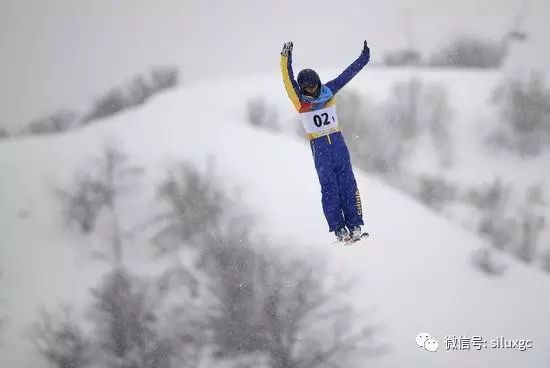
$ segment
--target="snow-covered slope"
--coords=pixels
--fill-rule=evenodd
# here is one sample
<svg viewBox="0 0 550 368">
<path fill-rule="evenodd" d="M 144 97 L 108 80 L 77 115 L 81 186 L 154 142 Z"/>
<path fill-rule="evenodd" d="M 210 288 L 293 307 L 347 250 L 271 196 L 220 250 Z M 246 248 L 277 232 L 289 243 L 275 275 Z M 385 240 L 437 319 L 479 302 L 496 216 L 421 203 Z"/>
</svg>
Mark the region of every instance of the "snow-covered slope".
<svg viewBox="0 0 550 368">
<path fill-rule="evenodd" d="M 245 124 L 245 100 L 261 94 L 278 107 L 282 121 L 292 121 L 292 112 L 276 75 L 184 88 L 160 96 L 141 108 L 69 134 L 4 142 L 0 146 L 0 268 L 4 277 L 0 280 L 0 293 L 9 316 L 0 345 L 0 367 L 37 367 L 36 358 L 26 336 L 29 323 L 36 320 L 39 307 L 65 300 L 85 303 L 87 291 L 82 287 L 93 285 L 100 271 L 80 250 L 88 242 L 64 231 L 59 215 L 59 208 L 52 194 L 54 186 L 69 182 L 76 167 L 99 154 L 106 141 L 118 142 L 135 163 L 146 168 L 148 182 L 157 182 L 170 162 L 183 159 L 203 167 L 212 156 L 215 160 L 218 174 L 229 188 L 242 187 L 244 204 L 258 214 L 258 229 L 274 241 L 280 241 L 291 252 L 326 253 L 336 272 L 349 274 L 358 281 L 353 300 L 356 306 L 371 311 L 364 317 L 382 323 L 381 338 L 391 345 L 391 354 L 364 364 L 375 367 L 542 367 L 550 365 L 550 294 L 550 277 L 510 261 L 512 268 L 501 278 L 489 278 L 470 266 L 470 253 L 482 245 L 480 240 L 373 177 L 357 171 L 357 179 L 363 198 L 366 223 L 374 235 L 360 247 L 339 248 L 332 246 L 320 206 L 320 191 L 308 146 L 297 137 L 255 129 Z M 499 337 L 534 340 L 533 348 L 525 351 L 486 348 L 481 351 L 445 351 L 445 335 L 481 336 L 488 340 Z M 354 84 L 376 96 L 387 94 L 388 76 L 375 70 L 362 74 Z M 428 332 L 440 342 L 439 351 L 432 354 L 416 346 L 415 337 L 420 332 Z M 470 90 L 460 74 L 445 75 L 454 81 L 456 97 L 464 104 Z M 144 201 L 143 216 L 153 208 Z M 409 71 L 404 71 L 393 79 L 409 77 Z M 493 76 L 480 73 L 479 78 L 492 80 Z M 430 75 L 436 81 L 444 75 Z"/>
</svg>

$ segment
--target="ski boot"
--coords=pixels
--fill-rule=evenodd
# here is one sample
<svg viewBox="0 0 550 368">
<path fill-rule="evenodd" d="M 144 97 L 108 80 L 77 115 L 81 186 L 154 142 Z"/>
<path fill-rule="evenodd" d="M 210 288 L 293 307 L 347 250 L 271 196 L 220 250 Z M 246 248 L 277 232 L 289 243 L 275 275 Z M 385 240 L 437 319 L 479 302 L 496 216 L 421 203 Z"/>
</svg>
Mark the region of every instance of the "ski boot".
<svg viewBox="0 0 550 368">
<path fill-rule="evenodd" d="M 350 236 L 346 228 L 344 227 L 338 228 L 340 229 L 335 230 L 335 234 L 338 242 L 345 242 L 350 240 Z"/>
<path fill-rule="evenodd" d="M 352 226 L 350 230 L 350 239 L 354 241 L 360 239 L 362 235 L 361 228 L 360 226 Z"/>
<path fill-rule="evenodd" d="M 346 244 L 350 244 L 355 243 L 361 240 L 362 238 L 369 237 L 369 234 L 366 232 L 362 232 L 360 226 L 352 226 L 350 230 L 350 235 Z"/>
</svg>

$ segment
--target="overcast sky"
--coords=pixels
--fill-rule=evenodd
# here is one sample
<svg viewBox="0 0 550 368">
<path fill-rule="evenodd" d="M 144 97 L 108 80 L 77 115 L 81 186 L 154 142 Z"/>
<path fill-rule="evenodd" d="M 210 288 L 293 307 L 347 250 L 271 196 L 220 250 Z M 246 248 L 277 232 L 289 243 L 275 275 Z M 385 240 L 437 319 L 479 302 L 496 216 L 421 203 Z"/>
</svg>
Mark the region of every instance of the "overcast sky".
<svg viewBox="0 0 550 368">
<path fill-rule="evenodd" d="M 183 83 L 192 83 L 209 78 L 220 78 L 259 72 L 278 72 L 279 51 L 284 41 L 291 40 L 295 43 L 295 61 L 302 67 L 344 67 L 359 54 L 364 38 L 370 42 L 373 61 L 381 60 L 384 51 L 404 46 L 409 41 L 422 52 L 428 53 L 454 35 L 466 33 L 497 39 L 510 27 L 523 0 L 355 0 L 321 1 L 299 0 L 88 0 L 0 0 L 0 108 L 0 126 L 13 127 L 24 124 L 33 118 L 63 108 L 81 111 L 97 96 L 112 86 L 123 82 L 155 65 L 176 65 L 180 67 Z M 548 34 L 546 23 L 550 14 L 548 0 L 529 0 L 525 21 L 538 32 Z"/>
</svg>

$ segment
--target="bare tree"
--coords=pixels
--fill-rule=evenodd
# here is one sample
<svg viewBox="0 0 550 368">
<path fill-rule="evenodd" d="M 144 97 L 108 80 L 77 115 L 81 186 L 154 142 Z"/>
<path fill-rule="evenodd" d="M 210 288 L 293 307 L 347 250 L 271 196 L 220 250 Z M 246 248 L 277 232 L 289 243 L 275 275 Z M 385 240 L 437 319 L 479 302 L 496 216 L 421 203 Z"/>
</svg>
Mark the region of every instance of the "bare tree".
<svg viewBox="0 0 550 368">
<path fill-rule="evenodd" d="M 32 341 L 39 352 L 49 363 L 58 368 L 82 368 L 90 366 L 92 361 L 91 350 L 91 343 L 84 335 L 82 330 L 74 319 L 70 307 L 64 306 L 58 315 L 54 315 L 43 310 L 39 321 L 33 327 Z"/>
<path fill-rule="evenodd" d="M 360 97 L 357 93 L 348 91 L 338 95 L 338 115 L 339 119 L 346 127 L 344 134 L 346 141 L 349 145 L 352 162 L 359 167 L 367 171 L 385 173 L 400 169 L 401 161 L 403 157 L 403 146 L 395 136 L 394 125 L 387 124 L 382 115 Z"/>
<path fill-rule="evenodd" d="M 413 49 L 404 48 L 402 49 L 392 50 L 384 55 L 384 64 L 390 66 L 416 66 L 422 64 L 422 59 L 421 55 L 418 51 Z"/>
<path fill-rule="evenodd" d="M 451 130 L 452 115 L 447 96 L 446 89 L 441 84 L 427 84 L 415 78 L 406 81 L 395 83 L 389 100 L 384 107 L 383 127 L 389 137 L 383 142 L 392 141 L 398 148 L 386 143 L 392 150 L 397 152 L 398 163 L 406 156 L 412 154 L 418 145 L 419 139 L 423 134 L 428 134 L 436 150 L 439 154 L 439 164 L 444 167 L 452 165 L 452 147 Z"/>
<path fill-rule="evenodd" d="M 195 367 L 199 356 L 195 354 L 202 344 L 201 339 L 203 333 L 199 330 L 190 330 L 186 318 L 185 310 L 179 309 L 179 317 L 174 313 L 164 314 L 176 319 L 168 321 L 164 320 L 161 307 L 167 296 L 167 290 L 161 290 L 146 282 L 138 280 L 123 269 L 116 269 L 107 275 L 99 287 L 93 291 L 95 302 L 90 314 L 95 326 L 95 335 L 101 350 L 106 359 L 106 366 L 144 368 L 153 367 L 166 368 L 176 366 L 176 362 L 183 367 Z M 179 326 L 180 330 L 176 331 L 173 326 Z"/>
<path fill-rule="evenodd" d="M 183 162 L 171 169 L 163 183 L 159 186 L 158 197 L 163 206 L 162 212 L 153 219 L 159 229 L 153 239 L 154 244 L 158 247 L 159 254 L 168 254 L 180 248 L 187 243 L 191 245 L 196 244 L 197 238 L 206 236 L 209 232 L 214 231 L 220 227 L 225 213 L 229 211 L 230 203 L 227 195 L 220 187 L 219 180 L 215 177 L 212 166 L 203 172 L 190 164 Z"/>
<path fill-rule="evenodd" d="M 145 79 L 143 76 L 136 76 L 130 83 L 128 87 L 129 95 L 127 99 L 129 106 L 138 106 L 142 104 L 148 100 L 152 96 L 155 91 L 154 90 Z"/>
<path fill-rule="evenodd" d="M 247 107 L 247 112 L 248 122 L 253 126 L 269 130 L 276 131 L 280 129 L 277 123 L 277 113 L 276 109 L 267 105 L 265 99 L 260 97 L 248 101 Z"/>
<path fill-rule="evenodd" d="M 537 254 L 537 250 L 541 238 L 541 234 L 545 226 L 545 218 L 543 214 L 544 196 L 542 187 L 538 186 L 533 186 L 528 188 L 525 194 L 524 203 L 520 212 L 521 218 L 520 223 L 521 235 L 518 246 L 516 249 L 516 254 L 519 259 L 527 263 L 532 262 Z"/>
<path fill-rule="evenodd" d="M 98 184 L 102 196 L 102 200 L 107 210 L 110 212 L 112 224 L 112 247 L 113 260 L 115 264 L 121 264 L 123 256 L 123 234 L 125 229 L 123 229 L 120 221 L 119 206 L 121 200 L 136 189 L 138 177 L 143 173 L 143 169 L 130 163 L 127 155 L 112 146 L 108 146 L 105 150 L 102 157 L 96 161 L 98 169 Z"/>
<path fill-rule="evenodd" d="M 541 153 L 542 149 L 550 144 L 550 103 L 550 89 L 544 83 L 544 77 L 538 72 L 531 72 L 528 78 L 524 79 L 519 77 L 501 82 L 494 91 L 492 101 L 498 109 L 500 117 L 505 124 L 499 124 L 498 128 L 488 137 L 489 142 L 495 143 L 499 146 L 512 149 L 526 156 L 535 156 Z"/>
<path fill-rule="evenodd" d="M 303 368 L 347 366 L 355 354 L 373 355 L 383 352 L 383 346 L 374 342 L 375 328 L 359 321 L 352 308 L 342 300 L 349 291 L 350 284 L 346 282 L 328 282 L 328 276 L 320 265 L 297 258 L 291 259 L 267 249 L 264 244 L 250 244 L 245 240 L 236 247 L 226 243 L 224 250 L 232 254 L 229 261 L 224 256 L 224 263 L 220 263 L 216 272 L 219 278 L 216 283 L 220 306 L 220 312 L 213 320 L 216 342 L 220 347 L 222 356 L 247 353 L 265 353 L 273 368 Z"/>
<path fill-rule="evenodd" d="M 151 71 L 149 76 L 139 75 L 135 77 L 130 81 L 109 90 L 101 96 L 97 98 L 90 110 L 82 120 L 85 123 L 115 115 L 122 111 L 142 104 L 159 91 L 176 86 L 178 83 L 178 72 L 176 67 L 157 67 Z"/>
<path fill-rule="evenodd" d="M 420 200 L 424 203 L 439 211 L 442 210 L 445 203 L 453 201 L 456 197 L 457 189 L 455 185 L 446 181 L 442 178 L 436 176 L 422 175 L 419 179 L 419 191 L 416 193 Z"/>
<path fill-rule="evenodd" d="M 128 107 L 128 102 L 126 101 L 123 88 L 118 87 L 112 89 L 97 99 L 91 109 L 86 115 L 83 120 L 86 123 L 96 120 L 102 119 L 116 114 Z"/>
<path fill-rule="evenodd" d="M 452 151 L 450 141 L 450 131 L 449 126 L 451 115 L 444 88 L 438 85 L 426 85 L 416 78 L 403 82 L 395 83 L 392 87 L 390 98 L 378 109 L 366 105 L 365 100 L 355 93 L 347 92 L 339 96 L 338 111 L 339 118 L 346 127 L 344 132 L 346 140 L 349 144 L 354 163 L 366 170 L 385 174 L 401 172 L 403 160 L 414 151 L 417 146 L 419 136 L 427 131 L 431 136 L 436 148 L 440 153 L 440 162 L 443 166 L 452 164 Z"/>
<path fill-rule="evenodd" d="M 448 100 L 447 90 L 443 86 L 435 84 L 428 86 L 423 94 L 422 108 L 421 115 L 426 124 L 434 145 L 439 154 L 439 163 L 441 167 L 448 167 L 452 165 L 453 161 L 453 144 L 451 124 L 452 124 L 452 112 Z"/>
<path fill-rule="evenodd" d="M 179 82 L 179 78 L 178 71 L 177 67 L 156 67 L 151 71 L 152 87 L 158 91 L 166 89 L 175 87 Z"/>
<path fill-rule="evenodd" d="M 497 276 L 501 275 L 505 272 L 506 268 L 502 263 L 498 262 L 495 258 L 495 249 L 485 248 L 474 252 L 472 256 L 472 261 L 474 266 L 486 274 L 492 276 Z"/>
<path fill-rule="evenodd" d="M 395 83 L 392 88 L 393 93 L 388 103 L 387 116 L 387 123 L 394 124 L 399 130 L 400 136 L 398 137 L 409 141 L 418 137 L 422 129 L 422 125 L 420 119 L 420 111 L 419 106 L 421 102 L 421 98 L 423 86 L 421 81 L 417 79 L 410 79 L 409 81 L 401 83 Z"/>
<path fill-rule="evenodd" d="M 0 127 L 0 140 L 8 138 L 10 135 L 10 134 L 7 129 Z"/>
<path fill-rule="evenodd" d="M 85 170 L 77 173 L 74 183 L 70 189 L 61 190 L 57 191 L 64 206 L 64 217 L 68 223 L 75 223 L 79 225 L 82 232 L 88 233 L 94 230 L 98 217 L 103 214 L 109 217 L 110 232 L 109 230 L 111 248 L 109 252 L 100 252 L 100 256 L 108 259 L 115 264 L 121 264 L 123 257 L 123 246 L 124 236 L 127 231 L 121 222 L 119 211 L 124 199 L 135 190 L 139 184 L 138 180 L 143 171 L 140 167 L 131 164 L 127 155 L 111 145 L 106 147 L 102 155 L 92 165 L 88 165 Z"/>
<path fill-rule="evenodd" d="M 63 205 L 63 216 L 68 226 L 76 225 L 82 233 L 87 234 L 93 231 L 98 217 L 104 204 L 101 195 L 100 188 L 95 178 L 93 178 L 88 170 L 84 170 L 76 173 L 71 189 L 59 189 L 57 193 Z"/>
<path fill-rule="evenodd" d="M 512 208 L 514 196 L 510 186 L 504 185 L 500 180 L 496 180 L 489 186 L 481 190 L 470 190 L 468 194 L 468 201 L 481 210 L 482 216 L 478 226 L 478 231 L 489 239 L 495 249 L 504 250 L 525 263 L 532 263 L 539 254 L 539 249 L 542 243 L 546 220 L 545 215 L 546 203 L 541 185 L 532 186 L 526 189 L 523 198 L 518 199 L 518 204 Z"/>
<path fill-rule="evenodd" d="M 367 355 L 382 353 L 383 349 L 373 339 L 376 329 L 360 321 L 351 306 L 343 301 L 350 290 L 351 284 L 344 280 L 328 282 L 328 276 L 322 265 L 297 258 L 290 261 L 276 256 L 272 251 L 264 256 L 264 267 L 260 268 L 259 287 L 268 292 L 264 301 L 264 328 L 269 342 L 268 350 L 274 367 L 288 368 L 292 367 L 301 368 L 350 366 L 349 360 L 357 353 Z"/>
<path fill-rule="evenodd" d="M 500 180 L 495 180 L 494 182 L 482 189 L 471 189 L 467 195 L 467 200 L 482 211 L 482 216 L 478 226 L 478 232 L 482 235 L 488 237 L 492 245 L 497 249 L 503 250 L 510 247 L 514 239 L 513 234 L 515 227 L 512 221 L 507 217 L 506 212 L 511 196 L 511 188 Z"/>
<path fill-rule="evenodd" d="M 60 110 L 45 117 L 33 119 L 28 126 L 24 128 L 25 133 L 33 135 L 45 134 L 58 133 L 70 130 L 76 127 L 79 122 L 79 115 L 73 111 L 65 110 Z"/>
<path fill-rule="evenodd" d="M 54 317 L 51 313 L 43 312 L 41 320 L 33 326 L 33 341 L 37 349 L 48 362 L 59 368 L 76 368 L 94 366 L 125 368 L 146 368 L 197 367 L 207 337 L 197 317 L 196 308 L 189 304 L 188 294 L 181 288 L 175 290 L 159 280 L 139 279 L 122 268 L 115 268 L 106 275 L 98 287 L 92 290 L 94 300 L 87 315 L 87 319 L 92 328 L 84 327 L 84 322 L 77 323 L 72 317 L 68 307 L 62 308 L 60 316 Z"/>
<path fill-rule="evenodd" d="M 462 35 L 452 40 L 445 46 L 431 57 L 430 64 L 434 66 L 445 66 L 469 68 L 499 68 L 505 56 L 505 49 L 500 41 L 496 41 L 486 40 L 478 37 Z"/>
<path fill-rule="evenodd" d="M 218 229 L 217 234 L 205 243 L 205 248 L 200 266 L 208 271 L 212 294 L 215 298 L 215 311 L 210 318 L 210 325 L 213 331 L 213 343 L 217 346 L 216 355 L 220 357 L 227 357 L 264 352 L 268 342 L 261 333 L 262 327 L 262 312 L 260 308 L 254 277 L 256 269 L 262 267 L 257 253 L 251 251 L 249 241 L 250 237 L 248 225 L 241 222 L 234 224 L 226 230 Z"/>
</svg>

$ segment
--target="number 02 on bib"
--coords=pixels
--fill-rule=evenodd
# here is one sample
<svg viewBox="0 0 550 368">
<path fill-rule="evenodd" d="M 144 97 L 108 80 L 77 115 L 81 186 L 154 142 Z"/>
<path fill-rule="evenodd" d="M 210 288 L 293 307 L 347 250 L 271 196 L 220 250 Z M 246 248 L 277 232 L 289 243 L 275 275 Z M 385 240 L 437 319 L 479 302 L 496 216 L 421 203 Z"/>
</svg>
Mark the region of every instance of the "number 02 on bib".
<svg viewBox="0 0 550 368">
<path fill-rule="evenodd" d="M 334 105 L 322 109 L 313 111 L 305 112 L 300 114 L 300 118 L 304 128 L 307 134 L 311 136 L 321 136 L 338 130 L 338 121 L 336 111 L 336 106 Z"/>
</svg>

